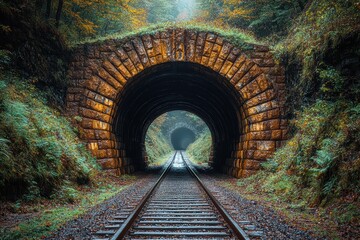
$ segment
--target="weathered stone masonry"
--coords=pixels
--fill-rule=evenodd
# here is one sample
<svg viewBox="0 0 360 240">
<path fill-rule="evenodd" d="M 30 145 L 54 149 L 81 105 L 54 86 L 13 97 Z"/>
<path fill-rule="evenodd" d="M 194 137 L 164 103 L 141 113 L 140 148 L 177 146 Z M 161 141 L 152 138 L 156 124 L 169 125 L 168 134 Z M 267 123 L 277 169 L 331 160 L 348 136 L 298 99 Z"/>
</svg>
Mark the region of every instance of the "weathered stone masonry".
<svg viewBox="0 0 360 240">
<path fill-rule="evenodd" d="M 79 125 L 80 136 L 105 170 L 118 174 L 131 172 L 135 169 L 131 158 L 127 157 L 126 147 L 114 133 L 113 124 L 115 112 L 120 110 L 117 106 L 121 93 L 130 79 L 149 68 L 153 66 L 168 62 L 188 62 L 201 65 L 213 70 L 230 82 L 239 94 L 242 103 L 241 110 L 242 119 L 241 126 L 241 135 L 237 142 L 228 144 L 233 145 L 233 150 L 227 159 L 223 159 L 223 170 L 235 177 L 243 177 L 248 176 L 258 170 L 261 163 L 271 156 L 287 137 L 287 121 L 284 117 L 284 108 L 286 91 L 283 67 L 276 64 L 268 47 L 255 45 L 249 50 L 241 50 L 215 33 L 199 32 L 183 29 L 170 29 L 155 33 L 124 39 L 85 44 L 79 46 L 74 49 L 69 72 L 70 81 L 67 96 L 67 113 L 72 116 L 79 116 L 83 119 Z"/>
</svg>

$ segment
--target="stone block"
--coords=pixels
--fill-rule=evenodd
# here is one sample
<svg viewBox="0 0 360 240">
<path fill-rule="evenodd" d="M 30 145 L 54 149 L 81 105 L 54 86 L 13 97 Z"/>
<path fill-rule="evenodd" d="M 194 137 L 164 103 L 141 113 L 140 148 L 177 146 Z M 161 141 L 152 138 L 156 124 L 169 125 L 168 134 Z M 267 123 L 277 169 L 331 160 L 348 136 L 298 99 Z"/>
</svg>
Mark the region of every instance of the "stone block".
<svg viewBox="0 0 360 240">
<path fill-rule="evenodd" d="M 241 170 L 240 176 L 241 178 L 245 178 L 250 177 L 250 176 L 255 174 L 256 172 L 257 174 L 257 170 Z"/>
<path fill-rule="evenodd" d="M 135 75 L 143 70 L 144 70 L 144 66 L 143 66 L 137 53 L 135 50 L 133 50 L 128 52 L 127 52 L 129 57 L 131 60 L 131 61 L 134 65 L 136 69 L 136 73 L 133 69 L 133 74 Z"/>
<path fill-rule="evenodd" d="M 104 81 L 105 81 L 114 88 L 120 90 L 122 89 L 122 86 L 120 82 L 116 79 L 107 71 L 103 68 L 99 68 L 98 71 L 98 76 Z"/>
<path fill-rule="evenodd" d="M 254 160 L 250 159 L 244 159 L 242 165 L 242 169 L 247 170 L 259 170 L 261 167 L 261 161 Z M 242 173 L 242 178 L 243 176 L 244 170 Z"/>
<path fill-rule="evenodd" d="M 102 130 L 94 130 L 95 138 L 99 140 L 109 140 L 111 139 L 111 135 L 110 131 Z"/>
<path fill-rule="evenodd" d="M 241 79 L 254 65 L 254 63 L 250 61 L 245 61 L 244 63 L 234 75 L 232 79 L 229 81 L 233 84 L 236 85 Z"/>
<path fill-rule="evenodd" d="M 114 158 L 106 158 L 104 159 L 98 159 L 98 163 L 101 165 L 102 169 L 114 169 L 118 167 L 117 160 Z"/>
<path fill-rule="evenodd" d="M 272 85 L 270 81 L 269 81 L 265 75 L 266 74 L 262 74 L 258 76 L 257 76 L 256 80 L 258 84 L 261 91 L 264 91 L 269 88 L 273 86 Z"/>
<path fill-rule="evenodd" d="M 81 107 L 79 110 L 80 115 L 84 117 L 99 120 L 108 123 L 110 122 L 111 118 L 111 116 L 103 113 L 101 113 L 97 111 Z"/>
<path fill-rule="evenodd" d="M 195 60 L 195 56 L 196 42 L 195 40 L 189 40 L 189 41 L 186 47 L 186 60 L 192 62 L 196 61 Z"/>
<path fill-rule="evenodd" d="M 261 92 L 261 91 L 258 85 L 256 80 L 253 80 L 239 91 L 241 95 L 245 101 L 252 98 L 253 97 Z"/>
<path fill-rule="evenodd" d="M 276 145 L 275 141 L 249 141 L 249 146 L 248 148 L 252 150 L 270 151 L 272 152 L 275 151 Z"/>
<path fill-rule="evenodd" d="M 254 153 L 253 158 L 257 160 L 265 160 L 272 157 L 273 153 L 273 151 L 272 151 L 256 150 Z"/>
<path fill-rule="evenodd" d="M 153 47 L 152 39 L 150 35 L 148 34 L 146 34 L 141 37 L 145 48 L 148 49 L 152 49 Z"/>
<path fill-rule="evenodd" d="M 222 46 L 219 56 L 220 59 L 225 60 L 227 58 L 231 51 L 233 47 L 233 45 L 228 42 L 225 42 Z"/>
<path fill-rule="evenodd" d="M 149 58 L 148 60 L 147 52 L 144 46 L 141 38 L 137 37 L 132 40 L 133 45 L 137 53 L 141 63 L 144 68 L 149 67 L 150 65 Z"/>
<path fill-rule="evenodd" d="M 272 131 L 270 130 L 266 131 L 252 132 L 251 132 L 247 134 L 247 140 L 272 140 L 270 139 L 275 140 L 273 139 L 272 138 Z"/>
<path fill-rule="evenodd" d="M 208 33 L 206 37 L 206 41 L 213 42 L 211 43 L 215 43 L 217 36 L 216 35 L 212 33 Z"/>
<path fill-rule="evenodd" d="M 97 143 L 98 149 L 111 149 L 115 147 L 114 141 L 110 140 L 99 140 Z"/>
<path fill-rule="evenodd" d="M 100 93 L 104 96 L 111 99 L 111 100 L 115 100 L 118 93 L 118 91 L 113 87 L 106 82 L 105 81 L 101 81 L 99 86 L 97 90 Z"/>
<path fill-rule="evenodd" d="M 210 57 L 214 44 L 215 43 L 211 42 L 206 41 L 204 47 L 203 56 Z"/>
<path fill-rule="evenodd" d="M 259 52 L 268 52 L 270 50 L 269 47 L 261 45 L 254 45 L 254 51 Z"/>
<path fill-rule="evenodd" d="M 115 88 L 122 88 L 122 86 L 126 84 L 127 80 L 126 79 L 122 74 L 111 62 L 107 61 L 106 60 L 103 64 L 104 67 L 108 74 L 114 78 L 117 82 L 114 82 L 113 79 L 110 79 L 112 84 Z M 121 65 L 117 67 L 119 67 L 119 68 L 123 65 Z"/>
<path fill-rule="evenodd" d="M 210 58 L 208 64 L 208 65 L 211 69 L 214 65 L 218 57 L 219 53 L 221 49 L 221 45 L 215 44 L 214 45 L 212 49 L 212 53 L 211 51 Z"/>
<path fill-rule="evenodd" d="M 220 73 L 221 75 L 226 76 L 226 75 L 233 65 L 233 62 L 227 60 L 227 62 L 226 60 L 220 71 Z"/>
<path fill-rule="evenodd" d="M 220 58 L 217 58 L 217 59 L 212 69 L 217 72 L 219 72 L 222 66 L 223 66 L 224 60 Z"/>
<path fill-rule="evenodd" d="M 271 139 L 274 140 L 280 140 L 284 139 L 282 137 L 282 130 L 273 130 L 271 134 Z"/>
</svg>

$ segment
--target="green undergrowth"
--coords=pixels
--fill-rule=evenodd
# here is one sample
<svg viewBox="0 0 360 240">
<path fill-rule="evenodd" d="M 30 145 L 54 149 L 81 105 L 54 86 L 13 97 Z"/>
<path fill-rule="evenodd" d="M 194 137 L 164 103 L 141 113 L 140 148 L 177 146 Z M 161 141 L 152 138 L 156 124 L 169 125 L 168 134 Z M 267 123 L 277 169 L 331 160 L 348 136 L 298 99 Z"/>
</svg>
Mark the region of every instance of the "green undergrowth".
<svg viewBox="0 0 360 240">
<path fill-rule="evenodd" d="M 289 202 L 296 208 L 309 207 L 328 207 L 336 203 L 340 204 L 341 214 L 335 214 L 339 222 L 347 222 L 358 221 L 360 214 L 359 208 L 354 207 L 359 205 L 360 185 L 360 156 L 359 152 L 360 146 L 360 105 L 343 101 L 330 102 L 330 101 L 319 100 L 310 106 L 304 107 L 302 111 L 298 112 L 293 124 L 296 129 L 296 133 L 281 149 L 277 150 L 273 158 L 262 164 L 263 168 L 259 173 L 248 178 L 239 180 L 238 184 L 245 187 L 249 191 L 259 191 L 269 195 L 272 200 Z"/>
<path fill-rule="evenodd" d="M 21 239 L 42 239 L 49 235 L 58 229 L 68 221 L 79 217 L 93 207 L 112 197 L 125 189 L 128 186 L 117 186 L 110 184 L 105 184 L 99 183 L 98 187 L 88 192 L 72 190 L 73 193 L 78 195 L 75 201 L 72 205 L 65 205 L 61 204 L 56 206 L 52 203 L 51 206 L 45 205 L 36 205 L 36 211 L 29 219 L 9 228 L 0 227 L 0 239 L 4 240 Z M 16 208 L 16 204 L 14 204 L 14 208 Z M 120 178 L 126 177 L 125 175 Z"/>
<path fill-rule="evenodd" d="M 146 150 L 148 158 L 148 165 L 151 166 L 156 166 L 161 165 L 165 163 L 169 154 L 172 152 L 172 148 L 161 130 L 162 125 L 163 125 L 166 120 L 166 114 L 160 116 L 156 119 L 154 121 L 149 127 L 146 134 L 145 141 Z"/>
<path fill-rule="evenodd" d="M 137 36 L 148 34 L 152 34 L 170 29 L 178 29 L 180 28 L 190 30 L 206 32 L 215 33 L 244 50 L 252 48 L 252 44 L 262 44 L 255 37 L 252 33 L 242 30 L 234 28 L 219 27 L 213 26 L 209 24 L 201 23 L 190 21 L 192 22 L 179 22 L 175 23 L 169 22 L 157 24 L 153 24 L 145 27 L 140 28 L 134 31 L 108 35 L 103 37 L 99 37 L 87 39 L 83 41 L 71 43 L 73 47 L 80 45 L 100 42 L 113 39 L 125 39 Z"/>
<path fill-rule="evenodd" d="M 207 164 L 209 162 L 210 152 L 211 154 L 212 139 L 211 134 L 209 130 L 208 130 L 202 133 L 196 140 L 196 141 L 189 145 L 186 151 L 189 156 L 189 159 L 196 164 L 201 165 Z"/>
<path fill-rule="evenodd" d="M 319 75 L 318 69 L 324 69 L 324 59 L 328 53 L 339 50 L 339 44 L 352 37 L 359 38 L 360 24 L 359 2 L 356 0 L 336 0 L 332 1 L 324 0 L 313 0 L 309 6 L 294 22 L 286 38 L 275 45 L 275 54 L 277 57 L 286 58 L 290 61 L 287 64 L 294 62 L 299 63 L 301 67 L 300 76 L 301 80 L 298 84 L 306 94 L 306 85 L 313 86 L 314 79 Z M 359 55 L 359 50 L 354 47 L 353 54 Z M 338 55 L 344 54 L 341 51 Z"/>
<path fill-rule="evenodd" d="M 50 107 L 47 103 L 47 95 L 52 94 L 40 91 L 31 84 L 32 79 L 23 77 L 16 72 L 9 71 L 0 69 L 0 167 L 0 186 L 1 198 L 16 200 L 20 198 L 26 201 L 35 201 L 40 198 L 61 198 L 72 192 L 68 189 L 75 185 L 90 184 L 97 171 L 98 167 L 95 160 L 78 139 L 76 131 L 65 117 L 61 116 L 61 112 Z"/>
</svg>

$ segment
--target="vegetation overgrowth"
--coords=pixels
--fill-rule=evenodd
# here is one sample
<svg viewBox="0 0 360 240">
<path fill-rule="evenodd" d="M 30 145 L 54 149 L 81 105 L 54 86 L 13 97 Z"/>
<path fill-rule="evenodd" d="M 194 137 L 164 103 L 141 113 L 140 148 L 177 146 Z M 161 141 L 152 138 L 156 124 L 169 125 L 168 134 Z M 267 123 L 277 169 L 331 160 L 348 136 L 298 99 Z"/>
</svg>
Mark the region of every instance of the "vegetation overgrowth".
<svg viewBox="0 0 360 240">
<path fill-rule="evenodd" d="M 65 117 L 61 116 L 60 112 L 47 106 L 45 93 L 37 91 L 35 87 L 30 83 L 31 79 L 24 80 L 17 73 L 9 71 L 2 71 L 0 75 L 0 142 L 1 146 L 0 163 L 0 190 L 2 198 L 8 197 L 14 199 L 21 197 L 25 200 L 31 201 L 41 197 L 49 197 L 56 198 L 58 193 L 67 190 L 66 186 L 74 184 L 89 184 L 99 168 L 96 163 L 95 159 L 86 149 L 84 144 L 78 139 L 75 129 Z"/>
<path fill-rule="evenodd" d="M 154 120 L 149 127 L 146 134 L 145 139 L 145 145 L 148 158 L 148 164 L 151 166 L 164 164 L 167 159 L 168 161 L 169 154 L 174 150 L 172 144 L 171 146 L 170 134 L 173 129 L 174 125 L 178 123 L 184 123 L 193 126 L 196 132 L 195 133 L 196 139 L 194 143 L 197 143 L 199 147 L 200 143 L 199 139 L 204 139 L 204 133 L 210 133 L 208 128 L 202 119 L 195 115 L 189 112 L 183 111 L 172 111 L 161 115 Z M 200 156 L 201 152 L 196 151 L 197 155 L 201 161 L 208 162 L 209 158 L 209 154 L 205 156 Z M 211 148 L 211 141 L 208 147 L 204 141 L 204 145 L 200 148 L 207 147 Z M 189 145 L 188 149 L 191 148 L 192 145 Z M 205 148 L 203 152 L 206 152 Z"/>
<path fill-rule="evenodd" d="M 85 186 L 71 188 L 71 203 L 63 202 L 59 199 L 53 200 L 42 200 L 37 204 L 30 204 L 19 201 L 12 203 L 7 203 L 0 208 L 0 210 L 7 208 L 13 213 L 27 214 L 26 221 L 19 221 L 15 218 L 9 226 L 0 226 L 0 237 L 2 240 L 23 239 L 42 239 L 49 236 L 68 221 L 79 217 L 87 212 L 91 208 L 114 196 L 124 190 L 137 179 L 135 176 L 124 175 L 119 178 L 112 179 L 104 174 L 99 174 L 97 177 L 97 186 L 96 188 Z"/>
<path fill-rule="evenodd" d="M 194 163 L 198 165 L 205 166 L 209 163 L 210 153 L 211 155 L 212 142 L 212 138 L 211 133 L 208 128 L 206 130 L 202 132 L 198 138 L 193 143 L 189 145 L 188 149 L 186 151 L 189 156 L 189 159 Z"/>
<path fill-rule="evenodd" d="M 239 181 L 250 189 L 254 187 L 261 190 L 274 196 L 282 196 L 283 200 L 287 200 L 301 207 L 310 206 L 314 207 L 319 205 L 323 206 L 335 199 L 344 197 L 350 200 L 356 200 L 359 193 L 360 156 L 358 150 L 360 142 L 358 137 L 360 133 L 360 104 L 353 104 L 341 101 L 333 102 L 318 100 L 317 102 L 307 107 L 297 113 L 297 117 L 293 120 L 293 124 L 298 130 L 285 146 L 278 150 L 275 154 L 273 158 L 262 164 L 264 169 L 258 174 L 244 180 Z"/>
<path fill-rule="evenodd" d="M 253 48 L 253 44 L 262 44 L 251 32 L 226 26 L 215 26 L 204 23 L 193 21 L 189 21 L 187 22 L 181 22 L 177 23 L 167 22 L 157 24 L 153 24 L 142 27 L 132 31 L 120 32 L 103 36 L 98 36 L 86 39 L 79 41 L 75 41 L 69 44 L 73 47 L 80 45 L 85 44 L 100 42 L 112 39 L 127 39 L 135 36 L 139 36 L 147 34 L 152 34 L 170 29 L 175 29 L 181 28 L 196 31 L 213 33 L 218 35 L 222 37 L 235 45 L 241 49 L 245 50 Z"/>
<path fill-rule="evenodd" d="M 248 179 L 239 180 L 238 185 L 274 200 L 287 201 L 297 208 L 338 206 L 332 214 L 342 223 L 351 223 L 359 221 L 359 116 L 360 84 L 359 79 L 360 5 L 357 0 L 298 0 L 294 1 L 272 0 L 253 1 L 249 0 L 188 0 L 180 1 L 158 0 L 111 0 L 87 1 L 83 0 L 53 1 L 4 0 L 0 3 L 0 195 L 23 201 L 36 201 L 40 198 L 58 198 L 71 202 L 76 196 L 76 186 L 91 183 L 97 171 L 95 160 L 87 151 L 76 136 L 76 131 L 61 113 L 67 83 L 66 76 L 68 52 L 72 46 L 114 38 L 120 39 L 175 27 L 214 32 L 245 49 L 253 43 L 266 43 L 272 46 L 275 57 L 286 66 L 287 87 L 290 93 L 287 104 L 292 136 L 286 144 L 276 152 L 273 158 L 263 165 L 263 170 Z M 168 114 L 165 118 L 157 120 L 150 126 L 145 141 L 150 164 L 165 157 L 172 149 L 165 133 L 176 115 Z M 188 149 L 191 158 L 202 163 L 210 153 L 211 135 L 198 125 L 197 140 Z M 188 115 L 187 121 L 195 125 L 200 122 Z"/>
<path fill-rule="evenodd" d="M 152 124 L 149 127 L 146 134 L 145 141 L 146 152 L 148 157 L 148 165 L 150 166 L 154 166 L 163 164 L 165 159 L 173 149 L 172 148 L 169 141 L 167 141 L 165 136 L 164 135 L 163 131 L 161 131 L 162 126 L 166 120 L 167 116 L 167 114 L 163 114 L 154 120 Z"/>
<path fill-rule="evenodd" d="M 359 101 L 359 82 L 355 75 L 354 69 L 351 69 L 342 62 L 346 56 L 350 59 L 360 55 L 358 47 L 360 39 L 359 37 L 360 27 L 360 5 L 358 1 L 354 0 L 336 0 L 332 1 L 320 0 L 309 1 L 308 8 L 297 18 L 293 20 L 293 24 L 289 29 L 289 33 L 279 41 L 274 43 L 275 54 L 278 58 L 283 60 L 285 65 L 291 67 L 295 65 L 290 71 L 299 71 L 294 77 L 289 77 L 293 86 L 293 91 L 302 98 L 307 99 L 313 97 L 329 98 L 336 99 L 337 95 L 346 96 L 353 100 Z M 349 67 L 356 68 L 356 65 Z"/>
</svg>

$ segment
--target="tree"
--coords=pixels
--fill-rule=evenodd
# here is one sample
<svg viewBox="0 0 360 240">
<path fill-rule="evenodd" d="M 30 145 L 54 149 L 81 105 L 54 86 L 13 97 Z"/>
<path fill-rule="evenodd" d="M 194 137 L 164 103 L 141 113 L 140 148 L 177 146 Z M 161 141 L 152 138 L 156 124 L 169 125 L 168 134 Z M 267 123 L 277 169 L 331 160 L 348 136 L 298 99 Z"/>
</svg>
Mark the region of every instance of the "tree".
<svg viewBox="0 0 360 240">
<path fill-rule="evenodd" d="M 56 27 L 59 27 L 60 19 L 63 6 L 63 2 L 65 1 L 61 0 L 58 0 L 58 5 L 56 15 Z"/>
</svg>

